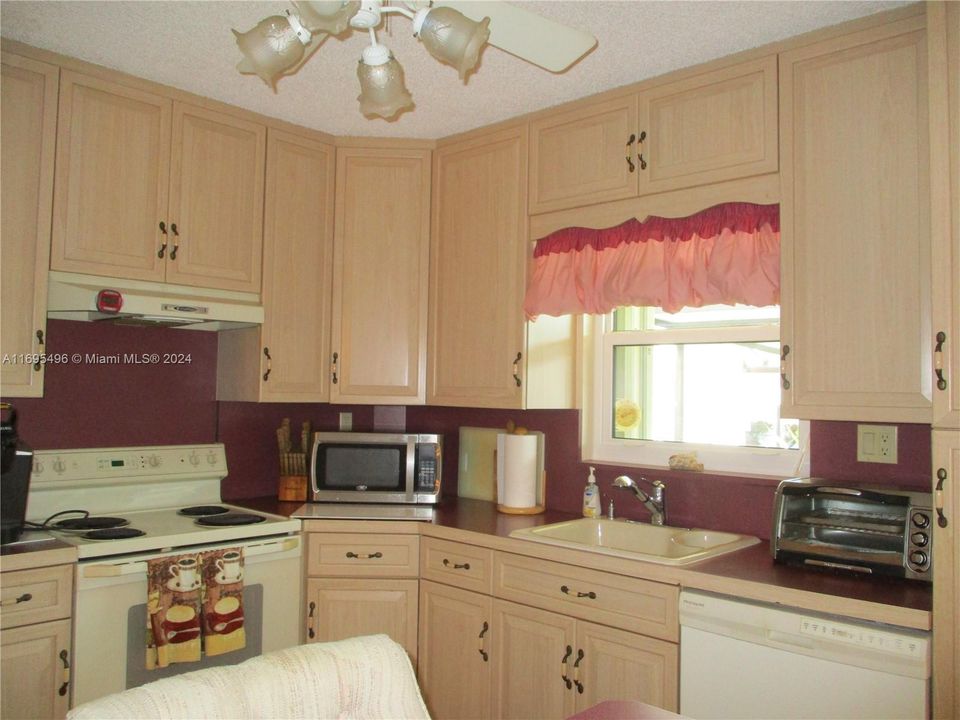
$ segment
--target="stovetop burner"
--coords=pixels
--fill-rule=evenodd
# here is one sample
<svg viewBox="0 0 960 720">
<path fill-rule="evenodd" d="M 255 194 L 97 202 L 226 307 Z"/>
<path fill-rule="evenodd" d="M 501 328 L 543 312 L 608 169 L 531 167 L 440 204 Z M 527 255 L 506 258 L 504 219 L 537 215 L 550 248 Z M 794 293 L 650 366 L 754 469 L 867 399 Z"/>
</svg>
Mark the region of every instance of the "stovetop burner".
<svg viewBox="0 0 960 720">
<path fill-rule="evenodd" d="M 180 515 L 191 517 L 220 515 L 225 514 L 229 512 L 229 508 L 219 505 L 201 505 L 182 508 L 176 512 Z"/>
<path fill-rule="evenodd" d="M 138 537 L 145 535 L 145 532 L 132 527 L 110 527 L 112 528 L 97 529 L 86 533 L 81 537 L 91 540 L 107 540 L 126 539 Z"/>
<path fill-rule="evenodd" d="M 67 518 L 53 523 L 51 527 L 57 530 L 68 530 L 72 531 L 93 530 L 98 530 L 114 528 L 119 528 L 128 525 L 129 521 L 123 518 L 104 516 L 87 516 L 89 517 Z"/>
<path fill-rule="evenodd" d="M 230 512 L 226 514 L 200 517 L 196 521 L 197 524 L 209 526 L 225 526 L 248 525 L 262 522 L 267 519 L 260 515 Z"/>
</svg>

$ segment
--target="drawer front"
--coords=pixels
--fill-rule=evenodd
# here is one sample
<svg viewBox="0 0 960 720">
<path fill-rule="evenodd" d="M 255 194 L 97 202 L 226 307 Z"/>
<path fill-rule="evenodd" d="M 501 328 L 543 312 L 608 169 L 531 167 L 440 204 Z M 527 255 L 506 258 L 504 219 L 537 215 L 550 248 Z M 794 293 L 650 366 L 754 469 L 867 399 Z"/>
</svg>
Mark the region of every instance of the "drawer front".
<svg viewBox="0 0 960 720">
<path fill-rule="evenodd" d="M 421 545 L 421 576 L 426 579 L 489 595 L 492 591 L 492 577 L 493 553 L 490 549 L 432 538 L 423 538 Z"/>
<path fill-rule="evenodd" d="M 0 575 L 0 628 L 8 628 L 70 617 L 72 604 L 73 565 L 61 565 L 35 569 L 6 572 Z"/>
<path fill-rule="evenodd" d="M 363 534 L 345 534 L 311 533 L 308 539 L 308 576 L 369 577 L 417 577 L 419 570 L 419 540 L 417 536 Z"/>
<path fill-rule="evenodd" d="M 564 565 L 560 563 L 497 552 L 494 562 L 494 595 L 501 598 L 539 607 L 601 624 L 620 628 L 674 642 L 679 640 L 678 611 L 678 588 L 670 585 Z"/>
</svg>

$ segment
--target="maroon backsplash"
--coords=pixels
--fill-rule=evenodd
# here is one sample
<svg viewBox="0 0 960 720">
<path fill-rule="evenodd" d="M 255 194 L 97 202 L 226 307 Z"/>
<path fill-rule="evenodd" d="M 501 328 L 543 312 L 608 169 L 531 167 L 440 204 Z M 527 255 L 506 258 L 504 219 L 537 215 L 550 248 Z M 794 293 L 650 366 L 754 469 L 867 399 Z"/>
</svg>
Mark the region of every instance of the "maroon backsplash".
<svg viewBox="0 0 960 720">
<path fill-rule="evenodd" d="M 522 411 L 414 406 L 394 408 L 316 404 L 264 404 L 215 401 L 217 341 L 215 333 L 157 328 L 143 328 L 50 320 L 47 326 L 48 352 L 80 354 L 84 360 L 46 368 L 44 399 L 11 399 L 18 411 L 20 436 L 35 449 L 225 442 L 230 473 L 222 488 L 225 501 L 275 494 L 279 472 L 275 431 L 282 419 L 289 416 L 296 438 L 303 420 L 310 420 L 316 430 L 337 430 L 340 412 L 352 412 L 354 430 L 367 431 L 403 423 L 407 432 L 433 432 L 445 435 L 444 493 L 456 494 L 459 426 L 504 427 L 509 420 L 546 434 L 547 503 L 553 509 L 579 514 L 588 467 L 579 460 L 579 411 Z M 612 489 L 611 480 L 619 474 L 662 479 L 667 486 L 668 511 L 671 524 L 744 532 L 768 539 L 776 480 L 733 476 L 596 465 L 604 510 L 613 497 L 618 515 L 643 520 L 648 515 L 630 494 Z M 931 469 L 930 428 L 925 425 L 898 425 L 898 465 L 884 465 L 856 462 L 856 422 L 811 422 L 811 473 L 851 483 L 893 485 L 928 490 Z M 190 364 L 101 364 L 85 361 L 88 354 L 109 356 L 120 353 L 190 354 Z"/>
</svg>

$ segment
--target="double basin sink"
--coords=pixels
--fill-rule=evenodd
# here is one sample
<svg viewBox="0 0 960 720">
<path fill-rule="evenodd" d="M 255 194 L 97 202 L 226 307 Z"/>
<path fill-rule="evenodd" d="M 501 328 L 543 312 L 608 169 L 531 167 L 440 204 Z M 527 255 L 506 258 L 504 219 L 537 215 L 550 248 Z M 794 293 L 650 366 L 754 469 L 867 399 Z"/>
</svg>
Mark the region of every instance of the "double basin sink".
<svg viewBox="0 0 960 720">
<path fill-rule="evenodd" d="M 660 526 L 637 522 L 600 518 L 585 518 L 512 531 L 510 537 L 579 550 L 585 550 L 607 555 L 669 565 L 682 565 L 717 556 L 759 543 L 756 537 L 717 531 Z"/>
</svg>

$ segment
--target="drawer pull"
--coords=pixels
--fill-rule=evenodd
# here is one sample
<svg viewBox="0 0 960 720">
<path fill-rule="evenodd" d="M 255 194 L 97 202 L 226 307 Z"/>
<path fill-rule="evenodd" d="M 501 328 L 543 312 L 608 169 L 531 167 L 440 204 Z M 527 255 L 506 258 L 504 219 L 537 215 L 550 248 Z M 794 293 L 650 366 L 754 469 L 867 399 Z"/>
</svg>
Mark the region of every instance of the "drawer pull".
<svg viewBox="0 0 960 720">
<path fill-rule="evenodd" d="M 564 594 L 570 595 L 574 595 L 578 598 L 583 598 L 596 599 L 597 595 L 594 591 L 584 592 L 576 591 L 572 591 L 567 585 L 562 585 L 560 589 Z"/>
<path fill-rule="evenodd" d="M 63 664 L 63 681 L 58 691 L 59 696 L 65 696 L 69 687 L 70 675 L 69 669 L 71 668 L 68 659 L 68 651 L 64 649 L 59 652 L 59 657 Z"/>
<path fill-rule="evenodd" d="M 478 637 L 480 641 L 480 645 L 478 651 L 482 658 L 484 662 L 488 662 L 488 654 L 484 648 L 484 638 L 489 628 L 488 622 L 484 621 L 483 624 L 482 629 Z"/>
<path fill-rule="evenodd" d="M 345 553 L 347 558 L 356 559 L 378 559 L 383 557 L 382 552 L 376 552 L 364 555 L 359 554 L 349 551 Z"/>
<path fill-rule="evenodd" d="M 12 606 L 19 604 L 23 602 L 27 602 L 33 599 L 32 593 L 25 593 L 12 600 L 5 600 L 0 603 L 0 607 Z"/>
<path fill-rule="evenodd" d="M 316 602 L 309 602 L 308 621 L 308 636 L 311 640 L 315 638 L 314 621 L 314 614 L 316 607 Z"/>
<path fill-rule="evenodd" d="M 470 564 L 468 563 L 459 564 L 455 563 L 451 563 L 447 558 L 444 558 L 442 564 L 446 567 L 452 567 L 452 569 L 459 569 L 470 570 Z"/>
<path fill-rule="evenodd" d="M 561 660 L 561 664 L 563 667 L 561 677 L 567 689 L 572 689 L 572 682 L 567 674 L 568 670 L 568 660 L 573 650 L 571 646 L 567 644 L 566 649 L 566 653 Z"/>
<path fill-rule="evenodd" d="M 584 686 L 579 680 L 579 666 L 584 657 L 584 651 L 579 648 L 576 660 L 574 664 L 574 679 L 573 681 L 577 689 L 578 694 L 582 694 L 584 691 Z"/>
</svg>

